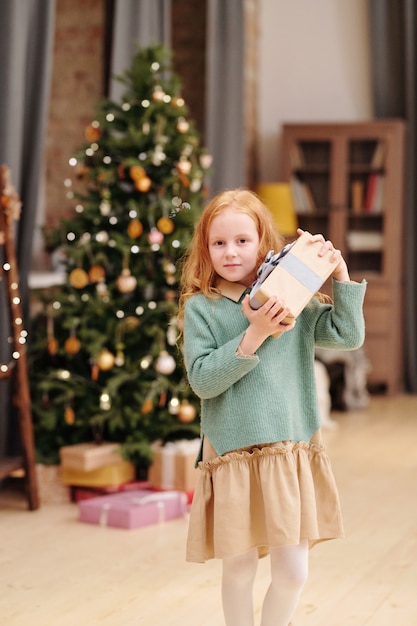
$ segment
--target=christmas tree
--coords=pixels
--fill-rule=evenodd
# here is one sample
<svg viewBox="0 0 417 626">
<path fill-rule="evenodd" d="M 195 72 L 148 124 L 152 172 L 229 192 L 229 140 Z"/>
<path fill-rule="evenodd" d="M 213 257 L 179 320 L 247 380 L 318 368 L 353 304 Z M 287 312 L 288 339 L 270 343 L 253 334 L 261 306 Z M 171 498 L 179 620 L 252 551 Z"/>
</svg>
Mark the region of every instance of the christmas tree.
<svg viewBox="0 0 417 626">
<path fill-rule="evenodd" d="M 85 130 L 86 142 L 70 161 L 71 175 L 66 182 L 68 197 L 74 201 L 74 214 L 57 229 L 45 234 L 49 244 L 60 248 L 64 255 L 66 282 L 49 297 L 43 294 L 43 312 L 32 320 L 30 351 L 30 373 L 37 457 L 42 462 L 57 462 L 60 446 L 94 440 L 120 442 L 124 456 L 144 468 L 149 465 L 153 440 L 197 435 L 196 409 L 198 404 L 188 387 L 181 355 L 177 345 L 177 285 L 180 259 L 189 241 L 206 196 L 204 179 L 212 159 L 203 148 L 180 92 L 180 81 L 172 70 L 169 51 L 161 45 L 137 50 L 130 68 L 120 78 L 126 90 L 120 103 L 105 98 L 100 104 L 95 118 Z"/>
</svg>

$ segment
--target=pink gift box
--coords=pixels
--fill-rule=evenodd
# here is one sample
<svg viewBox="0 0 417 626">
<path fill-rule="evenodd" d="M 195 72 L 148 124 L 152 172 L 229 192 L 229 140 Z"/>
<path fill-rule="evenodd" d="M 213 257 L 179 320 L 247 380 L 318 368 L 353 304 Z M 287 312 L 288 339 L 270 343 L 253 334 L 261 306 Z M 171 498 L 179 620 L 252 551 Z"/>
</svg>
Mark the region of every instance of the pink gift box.
<svg viewBox="0 0 417 626">
<path fill-rule="evenodd" d="M 155 492 L 148 490 L 138 490 L 102 496 L 78 502 L 79 520 L 83 522 L 126 529 L 132 529 L 166 521 L 183 516 L 187 510 L 187 495 L 177 491 Z"/>
</svg>

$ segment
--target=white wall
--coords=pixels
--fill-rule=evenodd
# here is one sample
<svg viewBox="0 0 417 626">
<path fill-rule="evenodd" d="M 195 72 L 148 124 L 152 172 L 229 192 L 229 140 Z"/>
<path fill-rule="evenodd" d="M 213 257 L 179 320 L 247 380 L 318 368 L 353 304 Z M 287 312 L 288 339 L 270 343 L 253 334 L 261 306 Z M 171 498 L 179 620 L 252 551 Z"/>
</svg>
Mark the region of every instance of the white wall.
<svg viewBox="0 0 417 626">
<path fill-rule="evenodd" d="M 280 169 L 280 139 L 282 122 L 355 121 L 372 117 L 367 0 L 259 0 L 260 2 L 258 123 L 259 139 L 259 178 L 261 182 L 279 181 Z"/>
</svg>

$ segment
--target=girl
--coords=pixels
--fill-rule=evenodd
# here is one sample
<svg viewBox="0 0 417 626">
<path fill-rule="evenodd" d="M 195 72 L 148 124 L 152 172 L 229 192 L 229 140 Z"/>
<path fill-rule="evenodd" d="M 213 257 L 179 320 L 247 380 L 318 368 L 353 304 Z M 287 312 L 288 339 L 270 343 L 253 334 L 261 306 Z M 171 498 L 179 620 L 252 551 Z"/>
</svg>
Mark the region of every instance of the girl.
<svg viewBox="0 0 417 626">
<path fill-rule="evenodd" d="M 222 592 L 223 609 L 227 626 L 254 626 L 252 591 L 259 556 L 271 553 L 271 582 L 263 604 L 261 626 L 287 626 L 296 608 L 307 574 L 309 545 L 319 541 L 340 537 L 343 533 L 338 495 L 328 458 L 321 442 L 314 374 L 314 347 L 355 349 L 364 341 L 363 301 L 366 285 L 350 282 L 347 266 L 339 251 L 320 235 L 313 235 L 311 241 L 323 241 L 319 256 L 332 249 L 334 305 L 315 297 L 293 323 L 288 326 L 282 323 L 290 311 L 282 300 L 273 296 L 258 310 L 251 310 L 248 294 L 268 250 L 280 250 L 283 243 L 275 228 L 271 214 L 254 193 L 240 189 L 222 192 L 209 202 L 198 223 L 183 268 L 180 307 L 183 329 L 185 363 L 191 387 L 201 399 L 201 452 L 197 460 L 200 473 L 192 505 L 187 545 L 187 561 L 203 562 L 213 557 L 223 559 Z"/>
</svg>

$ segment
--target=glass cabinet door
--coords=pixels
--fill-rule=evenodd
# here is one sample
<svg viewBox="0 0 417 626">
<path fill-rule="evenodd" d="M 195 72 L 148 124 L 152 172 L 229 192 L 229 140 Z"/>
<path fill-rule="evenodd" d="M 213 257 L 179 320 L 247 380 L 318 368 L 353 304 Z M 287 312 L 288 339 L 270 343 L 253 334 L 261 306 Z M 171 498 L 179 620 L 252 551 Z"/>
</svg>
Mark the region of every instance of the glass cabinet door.
<svg viewBox="0 0 417 626">
<path fill-rule="evenodd" d="M 385 172 L 384 168 L 386 152 L 386 146 L 384 141 L 376 139 L 356 140 L 349 140 L 347 173 L 348 179 L 346 204 L 348 211 L 348 220 L 346 232 L 346 251 L 348 265 L 352 271 L 359 271 L 383 273 L 385 198 Z"/>
</svg>

